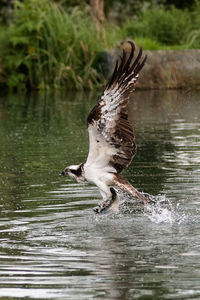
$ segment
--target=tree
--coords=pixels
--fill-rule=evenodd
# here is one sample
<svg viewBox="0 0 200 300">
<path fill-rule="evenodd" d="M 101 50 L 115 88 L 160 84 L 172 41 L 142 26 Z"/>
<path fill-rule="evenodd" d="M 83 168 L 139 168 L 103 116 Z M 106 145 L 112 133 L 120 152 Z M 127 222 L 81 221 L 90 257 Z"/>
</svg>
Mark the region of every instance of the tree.
<svg viewBox="0 0 200 300">
<path fill-rule="evenodd" d="M 101 34 L 105 42 L 105 33 L 104 29 L 103 24 L 105 20 L 104 9 L 104 0 L 90 0 L 91 10 L 92 16 L 94 20 L 97 31 L 100 36 Z"/>
</svg>

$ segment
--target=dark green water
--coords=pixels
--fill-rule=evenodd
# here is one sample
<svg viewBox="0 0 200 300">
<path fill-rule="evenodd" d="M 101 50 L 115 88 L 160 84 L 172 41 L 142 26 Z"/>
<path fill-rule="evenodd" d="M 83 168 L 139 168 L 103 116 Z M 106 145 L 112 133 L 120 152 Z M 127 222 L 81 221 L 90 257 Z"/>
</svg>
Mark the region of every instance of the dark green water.
<svg viewBox="0 0 200 300">
<path fill-rule="evenodd" d="M 200 299 L 200 137 L 200 92 L 189 93 L 172 91 L 154 92 L 135 92 L 134 99 L 130 105 L 130 116 L 135 128 L 138 147 L 138 152 L 132 164 L 124 174 L 139 190 L 154 195 L 157 200 L 157 205 L 146 209 L 134 210 L 131 200 L 121 195 L 122 203 L 118 214 L 109 213 L 101 216 L 95 216 L 91 208 L 101 199 L 97 187 L 86 185 L 79 185 L 70 179 L 59 176 L 60 171 L 68 164 L 78 163 L 86 158 L 88 147 L 88 140 L 85 119 L 96 99 L 95 95 L 82 94 L 56 95 L 33 95 L 26 97 L 15 95 L 0 98 L 0 298 L 5 299 L 71 299 L 75 300 L 102 299 L 122 300 L 137 299 Z"/>
</svg>

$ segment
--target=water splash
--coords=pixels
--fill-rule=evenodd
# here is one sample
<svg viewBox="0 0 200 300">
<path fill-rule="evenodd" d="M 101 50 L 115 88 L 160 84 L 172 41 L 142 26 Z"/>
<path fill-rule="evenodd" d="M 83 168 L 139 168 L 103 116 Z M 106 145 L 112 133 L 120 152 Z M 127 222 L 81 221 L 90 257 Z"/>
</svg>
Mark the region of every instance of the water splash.
<svg viewBox="0 0 200 300">
<path fill-rule="evenodd" d="M 150 199 L 150 203 L 145 209 L 144 215 L 149 218 L 152 222 L 158 224 L 162 223 L 171 224 L 181 224 L 187 221 L 188 215 L 187 217 L 186 213 L 181 211 L 179 207 L 180 207 L 180 203 L 173 204 L 169 199 L 167 199 L 165 195 L 156 196 L 155 197 L 151 196 L 149 197 Z"/>
<path fill-rule="evenodd" d="M 120 193 L 120 197 L 121 201 L 119 210 L 119 214 L 126 214 L 130 215 L 131 214 L 142 215 L 148 218 L 152 222 L 158 224 L 182 224 L 187 222 L 193 220 L 189 214 L 185 212 L 179 203 L 175 203 L 171 200 L 170 200 L 164 195 L 153 196 L 145 193 L 145 195 L 149 200 L 149 205 L 145 209 L 137 199 L 133 199 L 133 197 L 129 195 Z"/>
<path fill-rule="evenodd" d="M 133 215 L 136 217 L 141 218 L 145 217 L 155 224 L 162 224 L 175 225 L 199 223 L 199 214 L 194 214 L 194 211 L 191 212 L 188 208 L 186 212 L 185 202 L 183 199 L 178 202 L 172 199 L 168 199 L 165 195 L 161 195 L 153 196 L 149 194 L 145 193 L 144 195 L 149 199 L 149 204 L 144 208 L 140 201 L 128 194 L 118 190 L 120 196 L 120 200 L 119 207 L 117 204 L 117 209 L 109 209 L 105 212 L 101 214 L 94 214 L 93 217 L 94 220 L 100 222 L 105 222 L 109 221 L 114 222 L 115 220 L 119 221 L 126 220 L 125 215 L 128 217 Z"/>
</svg>

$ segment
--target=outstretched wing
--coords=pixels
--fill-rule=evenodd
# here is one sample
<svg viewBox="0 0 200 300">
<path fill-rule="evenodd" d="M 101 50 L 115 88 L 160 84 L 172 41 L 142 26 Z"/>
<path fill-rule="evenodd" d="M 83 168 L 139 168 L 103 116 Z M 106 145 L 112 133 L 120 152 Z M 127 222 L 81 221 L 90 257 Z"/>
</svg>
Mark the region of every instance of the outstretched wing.
<svg viewBox="0 0 200 300">
<path fill-rule="evenodd" d="M 89 152 L 86 164 L 89 165 L 94 164 L 98 167 L 107 168 L 111 167 L 113 172 L 119 173 L 130 164 L 132 159 L 136 152 L 136 145 L 132 127 L 128 120 L 128 116 L 127 105 L 130 94 L 134 91 L 135 84 L 138 78 L 138 73 L 143 67 L 146 60 L 146 55 L 142 60 L 142 48 L 140 48 L 139 52 L 133 63 L 132 61 L 134 56 L 135 46 L 130 40 L 129 42 L 131 46 L 131 51 L 128 59 L 124 49 L 120 64 L 117 62 L 113 73 L 102 96 L 99 99 L 97 103 L 88 116 L 87 121 L 89 136 Z"/>
</svg>

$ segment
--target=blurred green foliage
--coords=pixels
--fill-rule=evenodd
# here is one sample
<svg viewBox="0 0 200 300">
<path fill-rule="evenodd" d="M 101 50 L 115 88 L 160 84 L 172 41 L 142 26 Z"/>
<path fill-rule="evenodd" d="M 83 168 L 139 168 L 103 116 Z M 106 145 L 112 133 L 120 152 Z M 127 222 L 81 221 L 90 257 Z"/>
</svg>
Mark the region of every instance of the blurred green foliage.
<svg viewBox="0 0 200 300">
<path fill-rule="evenodd" d="M 173 6 L 169 6 L 168 9 L 162 5 L 150 8 L 142 12 L 136 17 L 130 18 L 126 21 L 123 24 L 124 35 L 134 39 L 140 38 L 154 41 L 154 45 L 156 43 L 158 47 L 157 49 L 167 48 L 178 49 L 200 48 L 200 30 L 199 26 L 200 22 L 200 1 L 196 0 L 194 4 L 188 9 L 179 9 Z"/>
<path fill-rule="evenodd" d="M 132 37 L 146 37 L 165 45 L 179 45 L 185 43 L 185 37 L 187 36 L 191 26 L 191 21 L 190 14 L 185 10 L 176 9 L 175 7 L 171 7 L 167 10 L 162 7 L 157 7 L 159 8 L 149 9 L 144 12 L 136 19 L 129 19 L 125 22 L 123 26 L 127 36 Z"/>
<path fill-rule="evenodd" d="M 65 12 L 63 8 L 47 0 L 31 0 L 22 2 L 15 1 L 14 18 L 12 23 L 1 38 L 4 46 L 1 50 L 3 54 L 5 67 L 6 71 L 5 80 L 10 88 L 14 88 L 19 87 L 23 89 L 47 89 L 51 87 L 56 88 L 63 86 L 79 89 L 94 85 L 98 81 L 100 76 L 92 66 L 94 58 L 94 51 L 98 51 L 102 49 L 101 41 L 97 44 L 96 37 L 96 31 L 90 18 L 79 9 L 75 8 L 69 13 Z"/>
<path fill-rule="evenodd" d="M 13 1 L 14 0 L 1 0 L 0 3 L 0 22 L 3 23 L 8 23 L 9 21 L 12 17 Z"/>
<path fill-rule="evenodd" d="M 177 7 L 169 5 L 171 1 L 161 0 L 151 0 L 147 1 L 131 0 L 120 1 L 114 0 L 105 0 L 105 9 L 107 16 L 107 20 L 104 25 L 105 37 L 99 35 L 90 16 L 89 1 L 77 0 L 26 0 L 22 1 L 16 0 L 11 0 L 7 2 L 12 13 L 9 24 L 2 21 L 0 27 L 0 85 L 15 89 L 44 89 L 65 87 L 69 89 L 92 89 L 103 82 L 103 77 L 99 64 L 104 58 L 104 53 L 126 38 L 131 38 L 145 49 L 173 49 L 200 48 L 200 0 L 188 1 L 188 8 L 179 9 L 180 1 L 174 1 Z M 114 5 L 116 11 L 124 11 L 116 18 L 110 14 Z M 6 1 L 2 0 L 0 10 L 5 9 Z"/>
<path fill-rule="evenodd" d="M 123 20 L 130 16 L 137 15 L 141 12 L 147 9 L 154 8 L 163 5 L 167 8 L 171 5 L 177 8 L 182 9 L 186 8 L 190 10 L 193 6 L 196 0 L 104 0 L 104 8 L 106 16 L 108 17 L 113 14 L 118 21 Z M 11 17 L 12 19 L 12 11 L 16 0 L 0 0 L 0 22 L 8 22 Z M 90 0 L 51 0 L 62 6 L 67 10 L 70 10 L 75 7 L 84 8 L 90 5 Z M 24 0 L 19 0 L 22 2 Z"/>
</svg>

